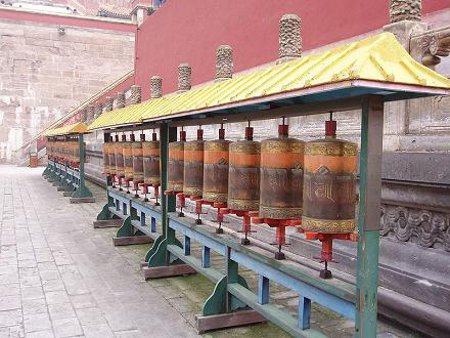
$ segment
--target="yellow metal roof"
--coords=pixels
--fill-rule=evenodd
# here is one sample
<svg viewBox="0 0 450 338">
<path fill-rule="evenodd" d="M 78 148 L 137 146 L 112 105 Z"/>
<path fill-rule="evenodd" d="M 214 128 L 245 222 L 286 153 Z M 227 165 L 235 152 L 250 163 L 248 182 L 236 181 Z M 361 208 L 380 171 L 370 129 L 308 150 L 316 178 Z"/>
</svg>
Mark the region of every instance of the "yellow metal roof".
<svg viewBox="0 0 450 338">
<path fill-rule="evenodd" d="M 80 122 L 73 124 L 64 126 L 57 128 L 48 130 L 45 134 L 45 136 L 49 137 L 50 136 L 60 136 L 74 134 L 82 134 L 87 132 L 87 125 L 81 122 Z"/>
<path fill-rule="evenodd" d="M 253 99 L 270 97 L 275 95 L 304 90 L 323 85 L 330 85 L 347 81 L 363 80 L 381 83 L 378 87 L 383 88 L 382 84 L 417 86 L 421 88 L 418 92 L 427 92 L 426 87 L 433 88 L 450 89 L 450 81 L 443 76 L 415 61 L 400 44 L 392 33 L 383 33 L 332 49 L 302 57 L 297 59 L 237 76 L 230 80 L 205 85 L 180 94 L 172 94 L 162 98 L 150 100 L 139 104 L 102 114 L 89 126 L 88 130 L 101 129 L 129 124 L 137 124 L 143 121 L 162 119 L 174 114 L 199 111 L 207 108 L 218 107 Z"/>
</svg>

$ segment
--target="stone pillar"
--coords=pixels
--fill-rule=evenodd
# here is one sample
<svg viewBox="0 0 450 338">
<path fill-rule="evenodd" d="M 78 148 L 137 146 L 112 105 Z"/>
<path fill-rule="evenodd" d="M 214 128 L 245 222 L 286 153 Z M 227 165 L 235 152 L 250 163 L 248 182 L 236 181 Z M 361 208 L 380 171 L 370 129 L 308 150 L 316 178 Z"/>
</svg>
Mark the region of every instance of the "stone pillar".
<svg viewBox="0 0 450 338">
<path fill-rule="evenodd" d="M 100 116 L 102 114 L 103 110 L 103 104 L 101 103 L 97 103 L 95 106 L 94 118 L 96 118 Z"/>
<path fill-rule="evenodd" d="M 80 122 L 82 122 L 86 123 L 88 119 L 87 108 L 82 109 L 79 113 L 80 118 Z"/>
<path fill-rule="evenodd" d="M 104 107 L 104 111 L 107 112 L 112 111 L 113 109 L 114 99 L 115 98 L 107 96 L 109 97 L 106 97 L 106 99 Z"/>
<path fill-rule="evenodd" d="M 300 17 L 294 14 L 286 14 L 282 16 L 279 22 L 279 58 L 278 63 L 279 63 L 291 60 L 291 59 L 301 57 L 302 51 L 301 25 L 301 21 Z"/>
<path fill-rule="evenodd" d="M 384 31 L 393 33 L 405 49 L 418 61 L 419 56 L 413 51 L 414 47 L 410 45 L 410 40 L 413 35 L 421 34 L 427 30 L 427 25 L 421 21 L 421 0 L 390 0 L 390 24 L 383 27 Z"/>
<path fill-rule="evenodd" d="M 153 76 L 150 80 L 150 96 L 152 99 L 159 98 L 162 96 L 162 78 L 158 76 Z"/>
<path fill-rule="evenodd" d="M 115 108 L 113 109 L 119 109 L 125 107 L 125 93 L 121 92 L 120 92 L 116 95 L 115 102 Z"/>
<path fill-rule="evenodd" d="M 217 82 L 230 79 L 232 78 L 233 70 L 233 55 L 232 48 L 228 45 L 222 45 L 217 48 L 216 53 L 216 72 L 215 81 Z"/>
<path fill-rule="evenodd" d="M 393 33 L 404 48 L 416 61 L 421 62 L 422 54 L 422 47 L 417 44 L 412 43 L 411 37 L 415 35 L 421 34 L 427 30 L 427 25 L 421 21 L 421 0 L 390 0 L 390 24 L 383 27 L 384 31 Z M 409 109 L 410 101 L 396 101 L 398 102 L 386 103 L 385 111 L 390 113 L 386 114 L 384 131 L 385 135 L 384 148 L 385 151 L 397 151 L 400 147 L 400 138 L 409 132 Z"/>
<path fill-rule="evenodd" d="M 191 67 L 188 63 L 183 63 L 178 66 L 178 93 L 181 93 L 187 91 L 191 89 Z"/>
<path fill-rule="evenodd" d="M 94 118 L 95 110 L 95 106 L 93 104 L 89 104 L 87 108 L 86 107 L 87 115 L 87 121 L 92 121 Z"/>
<path fill-rule="evenodd" d="M 127 105 L 131 105 L 141 103 L 141 87 L 137 85 L 132 85 L 130 88 L 130 95 L 127 101 Z"/>
</svg>

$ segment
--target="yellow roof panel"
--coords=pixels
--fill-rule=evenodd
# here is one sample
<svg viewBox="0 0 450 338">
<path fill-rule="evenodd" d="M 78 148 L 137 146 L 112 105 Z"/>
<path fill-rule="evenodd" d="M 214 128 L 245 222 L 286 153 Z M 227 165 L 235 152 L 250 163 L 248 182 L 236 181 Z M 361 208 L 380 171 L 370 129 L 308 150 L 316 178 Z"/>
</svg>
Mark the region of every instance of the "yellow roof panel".
<svg viewBox="0 0 450 338">
<path fill-rule="evenodd" d="M 294 91 L 299 91 L 322 85 L 330 85 L 345 81 L 363 80 L 381 83 L 420 86 L 423 93 L 427 92 L 425 87 L 446 89 L 450 89 L 450 81 L 443 76 L 415 61 L 400 44 L 392 33 L 382 33 L 365 39 L 340 46 L 329 50 L 306 56 L 283 63 L 236 76 L 232 79 L 221 82 L 208 84 L 180 94 L 172 94 L 159 99 L 150 100 L 143 103 L 103 114 L 89 126 L 89 130 L 100 129 L 128 124 L 136 124 L 146 120 L 157 119 L 175 114 L 197 111 L 212 107 L 218 107 L 251 99 L 263 98 Z"/>
<path fill-rule="evenodd" d="M 83 122 L 78 122 L 78 123 L 67 125 L 61 127 L 48 130 L 45 134 L 45 136 L 49 137 L 50 136 L 60 136 L 74 134 L 81 134 L 86 133 L 88 129 L 86 124 L 82 123 Z"/>
</svg>

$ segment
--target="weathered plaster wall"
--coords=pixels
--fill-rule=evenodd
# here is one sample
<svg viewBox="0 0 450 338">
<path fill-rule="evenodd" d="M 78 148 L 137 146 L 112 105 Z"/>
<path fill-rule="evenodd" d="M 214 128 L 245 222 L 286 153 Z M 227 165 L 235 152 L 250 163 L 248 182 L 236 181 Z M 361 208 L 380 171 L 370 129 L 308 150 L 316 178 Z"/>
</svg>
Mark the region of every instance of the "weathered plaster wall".
<svg viewBox="0 0 450 338">
<path fill-rule="evenodd" d="M 163 90 L 165 94 L 176 90 L 177 82 L 177 65 L 187 62 L 192 65 L 192 80 L 194 85 L 213 80 L 215 72 L 215 49 L 221 44 L 230 44 L 234 50 L 234 72 L 242 71 L 275 60 L 278 56 L 278 22 L 283 14 L 294 13 L 302 17 L 302 33 L 304 50 L 309 50 L 380 29 L 389 22 L 389 0 L 364 1 L 358 0 L 318 0 L 312 1 L 290 0 L 251 0 L 239 1 L 193 0 L 185 1 L 169 0 L 162 8 L 150 16 L 139 28 L 137 36 L 136 84 L 143 86 L 143 99 L 149 99 L 149 80 L 152 75 L 160 75 L 164 81 Z M 450 0 L 423 0 L 423 14 L 427 14 L 450 7 Z"/>
<path fill-rule="evenodd" d="M 51 122 L 58 118 L 133 68 L 134 50 L 134 32 L 99 29 L 64 25 L 60 26 L 54 23 L 48 23 L 3 19 L 0 14 L 0 162 L 14 162 L 14 151 Z M 59 27 L 64 27 L 64 35 L 58 32 Z"/>
</svg>

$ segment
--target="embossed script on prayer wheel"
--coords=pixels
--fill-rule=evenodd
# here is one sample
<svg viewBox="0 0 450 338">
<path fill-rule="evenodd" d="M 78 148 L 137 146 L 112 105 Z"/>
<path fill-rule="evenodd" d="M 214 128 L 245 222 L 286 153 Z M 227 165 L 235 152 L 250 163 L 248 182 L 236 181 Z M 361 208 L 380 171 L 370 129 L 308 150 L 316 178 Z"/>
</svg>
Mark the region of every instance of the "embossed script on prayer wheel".
<svg viewBox="0 0 450 338">
<path fill-rule="evenodd" d="M 168 190 L 175 192 L 183 192 L 184 166 L 184 147 L 186 139 L 186 135 L 185 131 L 180 131 L 180 142 L 173 142 L 169 143 L 168 174 Z"/>
<path fill-rule="evenodd" d="M 115 143 L 113 143 L 113 138 L 111 135 L 110 140 L 110 142 L 109 143 L 105 143 L 105 145 L 108 144 L 109 146 L 108 154 L 109 162 L 109 174 L 114 175 L 116 174 L 116 167 L 115 148 Z"/>
<path fill-rule="evenodd" d="M 132 143 L 130 142 L 126 142 L 126 138 L 122 145 L 124 161 L 124 173 L 125 179 L 130 180 L 134 179 L 133 178 L 133 164 L 132 147 Z"/>
<path fill-rule="evenodd" d="M 260 163 L 261 147 L 260 142 L 252 141 L 253 137 L 252 132 L 254 128 L 246 127 L 246 140 L 231 143 L 229 147 L 229 165 L 228 188 L 228 208 L 232 210 L 245 211 L 257 211 L 259 207 L 260 189 Z"/>
<path fill-rule="evenodd" d="M 157 138 L 156 133 L 152 133 L 152 141 L 142 142 L 142 150 L 144 170 L 144 184 L 155 186 L 160 186 L 160 144 Z"/>
<path fill-rule="evenodd" d="M 222 127 L 219 131 L 219 140 L 205 141 L 204 158 L 203 196 L 203 200 L 213 203 L 226 203 L 228 196 L 229 147 L 230 141 L 224 139 L 224 130 Z"/>
<path fill-rule="evenodd" d="M 126 139 L 124 134 L 123 136 L 122 134 L 122 142 L 118 142 L 118 137 L 120 137 L 116 135 L 115 151 L 116 163 L 116 174 L 120 179 L 120 177 L 124 177 L 124 160 L 123 149 L 123 145 Z"/>
<path fill-rule="evenodd" d="M 140 141 L 136 142 L 136 141 L 132 139 L 133 143 L 132 144 L 133 169 L 133 182 L 143 182 L 144 177 L 143 160 L 142 142 Z M 134 139 L 134 134 L 133 137 Z"/>
<path fill-rule="evenodd" d="M 198 128 L 197 133 L 197 140 L 186 142 L 184 145 L 184 168 L 183 189 L 183 193 L 187 196 L 191 198 L 201 198 L 203 191 L 203 177 L 204 151 L 203 130 Z"/>
<path fill-rule="evenodd" d="M 300 219 L 302 215 L 303 171 L 304 142 L 293 138 L 288 138 L 288 125 L 279 125 L 279 137 L 262 141 L 261 144 L 261 172 L 260 195 L 259 217 L 271 219 L 283 219 L 287 220 Z"/>
<path fill-rule="evenodd" d="M 327 234 L 335 234 L 350 233 L 354 231 L 355 225 L 356 181 L 357 145 L 353 143 L 335 138 L 335 121 L 327 121 L 327 135 L 325 139 L 317 140 L 306 143 L 304 163 L 305 171 L 304 175 L 303 208 L 302 228 L 306 231 Z"/>
</svg>

